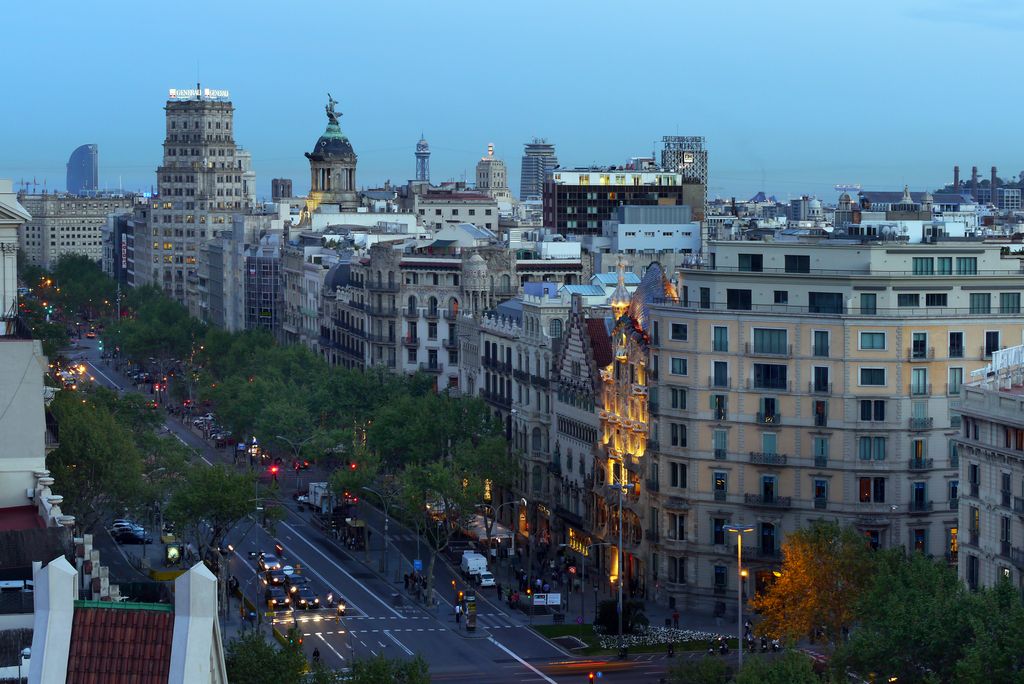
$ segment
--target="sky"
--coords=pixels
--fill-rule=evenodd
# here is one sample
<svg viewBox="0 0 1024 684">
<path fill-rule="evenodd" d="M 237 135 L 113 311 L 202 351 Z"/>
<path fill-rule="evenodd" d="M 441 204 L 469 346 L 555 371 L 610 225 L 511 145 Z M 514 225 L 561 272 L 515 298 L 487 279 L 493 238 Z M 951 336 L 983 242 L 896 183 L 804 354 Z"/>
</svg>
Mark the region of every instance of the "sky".
<svg viewBox="0 0 1024 684">
<path fill-rule="evenodd" d="M 858 183 L 869 189 L 932 189 L 950 182 L 954 163 L 966 178 L 975 164 L 984 179 L 994 164 L 1006 178 L 1024 171 L 1024 137 L 1018 133 L 1021 104 L 1019 45 L 1024 33 L 1024 4 L 990 0 L 869 0 L 853 3 L 745 0 L 616 2 L 564 0 L 493 2 L 454 0 L 370 2 L 351 0 L 180 0 L 164 4 L 51 0 L 43 5 L 21 2 L 0 4 L 4 33 L 3 97 L 0 101 L 0 178 L 46 182 L 48 189 L 64 189 L 66 159 L 80 143 L 99 144 L 101 185 L 149 191 L 161 159 L 167 89 L 202 86 L 230 90 L 235 110 L 235 142 L 252 152 L 260 197 L 269 196 L 271 177 L 294 178 L 296 193 L 309 190 L 308 162 L 304 157 L 324 129 L 327 91 L 338 100 L 342 127 L 358 154 L 357 184 L 403 183 L 414 175 L 414 147 L 422 131 L 431 145 L 431 180 L 473 180 L 475 164 L 491 141 L 508 166 L 510 187 L 517 195 L 522 144 L 537 136 L 554 142 L 561 165 L 621 164 L 633 156 L 649 154 L 662 135 L 704 135 L 709 153 L 709 196 L 745 198 L 763 190 L 782 199 L 809 193 L 833 202 L 835 185 Z"/>
</svg>

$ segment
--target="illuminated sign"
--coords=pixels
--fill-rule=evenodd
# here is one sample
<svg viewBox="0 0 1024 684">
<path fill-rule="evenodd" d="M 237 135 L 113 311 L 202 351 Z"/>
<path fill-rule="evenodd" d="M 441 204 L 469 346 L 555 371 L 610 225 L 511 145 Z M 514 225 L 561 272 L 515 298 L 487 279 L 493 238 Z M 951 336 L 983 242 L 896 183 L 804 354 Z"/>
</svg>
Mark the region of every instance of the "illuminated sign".
<svg viewBox="0 0 1024 684">
<path fill-rule="evenodd" d="M 201 90 L 197 88 L 179 89 L 172 88 L 168 90 L 168 97 L 172 100 L 180 100 L 191 99 L 200 97 L 210 99 L 226 99 L 230 97 L 229 91 L 225 89 L 218 89 L 204 88 Z"/>
<path fill-rule="evenodd" d="M 127 268 L 127 247 L 126 243 L 122 240 L 121 247 L 121 268 L 123 269 Z"/>
</svg>

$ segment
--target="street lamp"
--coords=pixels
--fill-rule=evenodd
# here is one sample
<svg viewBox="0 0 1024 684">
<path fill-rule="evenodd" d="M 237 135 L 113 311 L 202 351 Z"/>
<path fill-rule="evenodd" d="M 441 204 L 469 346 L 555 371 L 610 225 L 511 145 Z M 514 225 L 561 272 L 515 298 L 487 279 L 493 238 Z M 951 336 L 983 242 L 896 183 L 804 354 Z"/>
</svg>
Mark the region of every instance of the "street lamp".
<svg viewBox="0 0 1024 684">
<path fill-rule="evenodd" d="M 618 611 L 618 625 L 620 657 L 623 657 L 623 584 L 624 566 L 623 543 L 623 526 L 622 499 L 623 493 L 627 490 L 628 484 L 620 481 L 614 485 L 618 495 Z"/>
<path fill-rule="evenodd" d="M 383 572 L 385 577 L 387 577 L 388 569 L 388 556 L 389 534 L 389 513 L 388 500 L 380 491 L 368 486 L 362 486 L 363 490 L 376 495 L 381 499 L 384 513 L 384 538 L 383 561 Z"/>
<path fill-rule="evenodd" d="M 738 565 L 737 578 L 737 602 L 738 614 L 737 618 L 738 640 L 738 670 L 742 669 L 743 647 L 742 615 L 743 582 L 744 574 L 742 563 L 742 537 L 744 533 L 754 533 L 754 526 L 723 525 L 723 529 L 727 532 L 737 534 L 737 561 Z"/>
</svg>

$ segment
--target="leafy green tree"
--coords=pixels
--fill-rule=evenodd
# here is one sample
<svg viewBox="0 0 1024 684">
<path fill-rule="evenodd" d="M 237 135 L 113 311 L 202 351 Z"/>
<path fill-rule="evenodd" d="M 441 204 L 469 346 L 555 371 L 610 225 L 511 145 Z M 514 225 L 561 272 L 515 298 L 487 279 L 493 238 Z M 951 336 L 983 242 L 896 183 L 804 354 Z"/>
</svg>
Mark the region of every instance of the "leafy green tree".
<svg viewBox="0 0 1024 684">
<path fill-rule="evenodd" d="M 694 660 L 681 660 L 670 667 L 667 673 L 668 684 L 727 684 L 732 674 L 725 660 L 713 656 L 709 656 Z"/>
<path fill-rule="evenodd" d="M 970 634 L 963 642 L 962 656 L 955 664 L 950 681 L 960 684 L 985 684 L 991 682 L 1005 682 L 1009 684 L 1024 684 L 1024 606 L 1020 592 L 1006 580 L 1001 580 L 995 587 L 968 595 L 965 605 Z"/>
<path fill-rule="evenodd" d="M 848 669 L 862 673 L 874 672 L 883 677 L 896 676 L 901 683 L 925 681 L 926 672 L 942 681 L 950 681 L 964 645 L 970 640 L 969 614 L 966 608 L 966 592 L 955 572 L 946 565 L 916 553 L 908 554 L 900 548 L 877 554 L 874 573 L 855 605 L 856 623 L 848 641 L 840 646 L 832 660 L 834 671 L 840 674 Z"/>
<path fill-rule="evenodd" d="M 372 659 L 354 661 L 351 670 L 348 681 L 354 684 L 430 684 L 429 667 L 420 654 L 409 660 L 387 659 L 382 654 Z"/>
<path fill-rule="evenodd" d="M 75 254 L 68 254 L 61 257 L 54 266 L 52 276 L 59 290 L 57 298 L 67 314 L 71 315 L 81 313 L 90 318 L 94 318 L 109 313 L 114 305 L 116 290 L 116 283 L 103 272 L 100 264 L 85 255 Z"/>
<path fill-rule="evenodd" d="M 822 681 L 814 671 L 811 659 L 795 650 L 790 649 L 780 656 L 771 658 L 757 657 L 748 657 L 735 679 L 735 684 L 818 684 Z"/>
<path fill-rule="evenodd" d="M 290 648 L 279 647 L 268 641 L 261 631 L 245 631 L 238 637 L 229 641 L 225 649 L 225 661 L 228 679 L 233 684 L 262 684 L 266 682 L 280 682 L 286 684 L 297 684 L 301 682 L 307 662 L 301 651 Z"/>
<path fill-rule="evenodd" d="M 63 508 L 74 514 L 84 529 L 90 529 L 106 516 L 132 506 L 139 496 L 142 468 L 142 460 L 129 430 L 120 423 L 102 403 L 97 403 L 72 392 L 59 392 L 51 403 L 50 408 L 59 426 L 60 446 L 47 455 L 47 466 L 59 484 L 64 500 Z"/>
<path fill-rule="evenodd" d="M 871 552 L 864 537 L 851 527 L 841 527 L 834 522 L 818 521 L 807 527 L 789 534 L 782 548 L 784 557 L 780 577 L 764 592 L 756 595 L 750 603 L 763 616 L 756 629 L 759 634 L 783 637 L 790 641 L 796 641 L 820 629 L 827 643 L 836 645 L 855 618 L 854 608 L 870 578 L 873 565 Z"/>
<path fill-rule="evenodd" d="M 207 466 L 196 465 L 187 470 L 180 484 L 172 494 L 166 508 L 165 515 L 177 528 L 180 532 L 194 540 L 200 558 L 206 558 L 210 550 L 219 546 L 228 532 L 250 512 L 255 510 L 255 490 L 253 477 L 249 474 L 236 472 L 221 465 Z"/>
</svg>

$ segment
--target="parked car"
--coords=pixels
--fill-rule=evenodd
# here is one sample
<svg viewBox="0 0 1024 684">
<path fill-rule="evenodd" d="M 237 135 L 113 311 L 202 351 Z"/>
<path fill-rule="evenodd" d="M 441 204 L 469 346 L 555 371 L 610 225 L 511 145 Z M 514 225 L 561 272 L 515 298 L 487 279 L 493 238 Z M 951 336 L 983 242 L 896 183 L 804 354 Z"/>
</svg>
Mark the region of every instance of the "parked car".
<svg viewBox="0 0 1024 684">
<path fill-rule="evenodd" d="M 293 604 L 296 609 L 318 609 L 320 604 L 319 599 L 309 586 L 305 586 L 298 589 L 295 593 L 291 595 L 293 599 Z"/>
<path fill-rule="evenodd" d="M 286 582 L 288 590 L 290 594 L 296 594 L 299 589 L 305 587 L 310 587 L 309 578 L 300 574 L 294 573 L 287 577 Z"/>
<path fill-rule="evenodd" d="M 258 563 L 259 569 L 264 571 L 273 570 L 281 570 L 282 565 L 277 556 L 271 553 L 262 552 L 259 557 Z"/>
<path fill-rule="evenodd" d="M 495 586 L 495 578 L 491 573 L 487 571 L 482 571 L 477 576 L 480 587 L 491 587 Z"/>
<path fill-rule="evenodd" d="M 134 529 L 123 529 L 112 533 L 112 536 L 117 543 L 122 544 L 149 544 L 153 543 L 153 539 L 142 530 Z"/>
<path fill-rule="evenodd" d="M 266 588 L 265 597 L 267 605 L 270 610 L 287 610 L 290 606 L 291 600 L 284 588 L 276 585 L 271 585 Z"/>
</svg>

